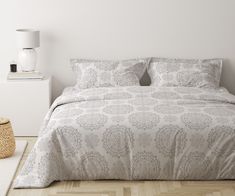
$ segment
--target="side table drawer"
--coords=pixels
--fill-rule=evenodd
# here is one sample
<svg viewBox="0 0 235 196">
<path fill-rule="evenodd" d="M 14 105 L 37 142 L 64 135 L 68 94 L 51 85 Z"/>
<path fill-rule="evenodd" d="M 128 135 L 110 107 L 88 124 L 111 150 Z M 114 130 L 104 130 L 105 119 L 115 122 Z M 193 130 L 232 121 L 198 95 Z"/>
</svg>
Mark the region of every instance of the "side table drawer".
<svg viewBox="0 0 235 196">
<path fill-rule="evenodd" d="M 51 102 L 51 85 L 50 78 L 46 80 L 38 81 L 23 81 L 17 82 L 13 81 L 7 81 L 4 83 L 0 83 L 0 116 L 8 118 L 11 120 L 12 125 L 15 136 L 37 136 L 42 122 L 50 106 Z"/>
</svg>

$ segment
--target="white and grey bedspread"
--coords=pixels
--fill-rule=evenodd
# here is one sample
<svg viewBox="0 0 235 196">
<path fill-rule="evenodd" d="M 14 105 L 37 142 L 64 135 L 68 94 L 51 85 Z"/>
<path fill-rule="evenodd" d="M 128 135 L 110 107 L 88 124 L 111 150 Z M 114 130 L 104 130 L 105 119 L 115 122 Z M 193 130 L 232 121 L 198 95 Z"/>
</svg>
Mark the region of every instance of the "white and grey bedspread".
<svg viewBox="0 0 235 196">
<path fill-rule="evenodd" d="M 15 181 L 15 188 L 34 187 L 44 187 L 49 185 L 52 181 L 69 180 L 119 179 L 131 180 L 150 179 L 172 180 L 191 179 L 207 180 L 212 179 L 235 179 L 235 96 L 231 95 L 224 89 L 213 90 L 194 88 L 174 88 L 140 87 L 100 88 L 79 91 L 69 87 L 53 104 L 45 119 L 38 139 L 23 168 Z"/>
</svg>

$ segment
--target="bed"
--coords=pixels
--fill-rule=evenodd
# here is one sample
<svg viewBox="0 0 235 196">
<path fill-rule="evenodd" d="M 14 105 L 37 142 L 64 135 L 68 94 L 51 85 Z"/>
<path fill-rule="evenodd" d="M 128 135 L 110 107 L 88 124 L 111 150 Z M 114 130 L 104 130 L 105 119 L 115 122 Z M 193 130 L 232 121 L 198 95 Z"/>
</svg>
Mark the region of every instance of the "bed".
<svg viewBox="0 0 235 196">
<path fill-rule="evenodd" d="M 204 180 L 235 179 L 235 97 L 224 88 L 208 89 L 189 87 L 164 87 L 142 86 L 113 87 L 90 88 L 82 90 L 74 87 L 67 87 L 63 93 L 53 104 L 45 119 L 38 139 L 23 168 L 14 182 L 14 188 L 46 187 L 54 181 L 75 180 L 119 179 L 126 180 Z"/>
</svg>

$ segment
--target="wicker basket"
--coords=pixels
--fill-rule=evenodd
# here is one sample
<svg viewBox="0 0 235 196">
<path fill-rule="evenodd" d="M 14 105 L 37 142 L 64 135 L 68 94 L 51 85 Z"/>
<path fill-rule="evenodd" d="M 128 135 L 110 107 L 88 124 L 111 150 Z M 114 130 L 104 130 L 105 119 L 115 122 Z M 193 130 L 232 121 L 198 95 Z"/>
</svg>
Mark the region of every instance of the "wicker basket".
<svg viewBox="0 0 235 196">
<path fill-rule="evenodd" d="M 13 154 L 15 150 L 15 140 L 13 132 L 10 121 L 8 119 L 4 118 L 0 118 L 0 159 L 8 157 L 12 155 L 14 155 Z"/>
</svg>

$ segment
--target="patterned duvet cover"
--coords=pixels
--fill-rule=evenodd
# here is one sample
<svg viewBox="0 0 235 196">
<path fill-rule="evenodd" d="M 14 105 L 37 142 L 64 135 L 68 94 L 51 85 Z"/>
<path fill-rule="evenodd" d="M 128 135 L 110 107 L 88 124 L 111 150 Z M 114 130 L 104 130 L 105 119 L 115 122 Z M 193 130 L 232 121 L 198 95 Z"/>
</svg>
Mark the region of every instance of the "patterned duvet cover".
<svg viewBox="0 0 235 196">
<path fill-rule="evenodd" d="M 73 88 L 67 88 L 64 92 L 53 104 L 45 119 L 38 139 L 23 168 L 15 181 L 14 188 L 39 187 L 45 187 L 54 181 L 69 180 L 121 179 L 128 180 L 156 179 L 167 180 L 200 180 L 235 179 L 235 97 L 222 88 L 217 90 L 194 88 L 183 88 L 168 87 L 164 88 L 150 87 L 136 87 L 95 88 L 80 91 Z"/>
</svg>

